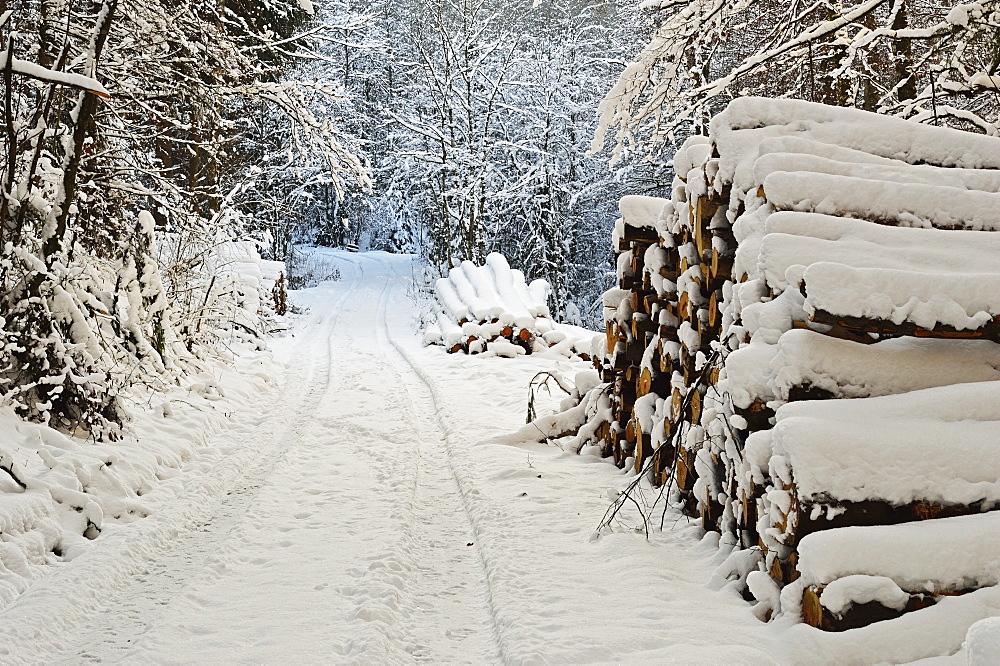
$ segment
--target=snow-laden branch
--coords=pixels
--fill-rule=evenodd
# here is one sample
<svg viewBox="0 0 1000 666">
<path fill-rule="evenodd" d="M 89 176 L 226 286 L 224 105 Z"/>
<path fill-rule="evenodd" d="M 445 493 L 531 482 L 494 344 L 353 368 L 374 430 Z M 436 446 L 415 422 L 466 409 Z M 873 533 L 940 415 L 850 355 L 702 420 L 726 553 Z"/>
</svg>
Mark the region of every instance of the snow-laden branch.
<svg viewBox="0 0 1000 666">
<path fill-rule="evenodd" d="M 38 80 L 59 85 L 69 86 L 87 91 L 105 98 L 111 96 L 102 84 L 94 78 L 74 73 L 56 71 L 31 62 L 12 57 L 8 48 L 0 57 L 0 69 L 6 69 L 9 65 L 13 72 Z"/>
</svg>

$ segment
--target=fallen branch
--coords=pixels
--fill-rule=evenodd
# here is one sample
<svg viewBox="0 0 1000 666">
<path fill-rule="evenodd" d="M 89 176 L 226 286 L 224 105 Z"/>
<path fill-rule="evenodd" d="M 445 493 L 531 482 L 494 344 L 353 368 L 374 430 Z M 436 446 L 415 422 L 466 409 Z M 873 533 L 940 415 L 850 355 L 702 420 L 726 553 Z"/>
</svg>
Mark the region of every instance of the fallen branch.
<svg viewBox="0 0 1000 666">
<path fill-rule="evenodd" d="M 669 492 L 675 479 L 675 473 L 680 442 L 681 434 L 687 431 L 679 427 L 674 430 L 671 437 L 670 446 L 661 445 L 644 463 L 641 471 L 616 498 L 606 512 L 598 528 L 598 532 L 610 526 L 627 502 L 631 502 L 640 508 L 640 515 L 643 520 L 647 540 L 649 535 L 648 526 L 648 518 L 633 495 L 639 487 L 648 469 L 657 462 L 662 453 L 669 449 L 672 455 L 670 466 L 671 472 L 666 481 L 660 489 L 658 497 L 653 506 L 662 498 L 669 497 Z M 681 405 L 680 413 L 684 414 L 690 406 L 693 395 L 704 382 L 719 359 L 721 352 L 717 349 L 709 359 L 699 374 L 688 388 Z M 666 514 L 666 501 L 659 527 L 662 531 Z"/>
</svg>

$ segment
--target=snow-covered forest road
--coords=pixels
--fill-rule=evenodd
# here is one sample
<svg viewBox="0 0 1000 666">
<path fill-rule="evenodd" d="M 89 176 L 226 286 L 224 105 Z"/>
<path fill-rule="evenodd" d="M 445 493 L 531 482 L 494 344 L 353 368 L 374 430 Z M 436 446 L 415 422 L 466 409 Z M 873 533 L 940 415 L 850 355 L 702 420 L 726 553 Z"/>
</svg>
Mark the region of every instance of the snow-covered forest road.
<svg viewBox="0 0 1000 666">
<path fill-rule="evenodd" d="M 300 663 L 311 662 L 400 663 L 496 663 L 640 661 L 766 663 L 768 630 L 732 590 L 709 590 L 714 544 L 683 524 L 648 541 L 640 534 L 622 532 L 589 539 L 608 505 L 608 490 L 623 485 L 617 469 L 594 458 L 569 455 L 552 446 L 511 447 L 487 441 L 523 424 L 527 382 L 538 370 L 554 368 L 554 360 L 467 357 L 420 346 L 414 326 L 418 309 L 411 257 L 376 254 L 329 253 L 342 278 L 294 294 L 295 304 L 308 310 L 289 335 L 272 345 L 286 375 L 277 388 L 232 415 L 231 424 L 208 447 L 219 455 L 209 461 L 192 460 L 182 473 L 185 492 L 143 520 L 106 532 L 86 555 L 54 567 L 0 614 L 4 662 Z"/>
</svg>

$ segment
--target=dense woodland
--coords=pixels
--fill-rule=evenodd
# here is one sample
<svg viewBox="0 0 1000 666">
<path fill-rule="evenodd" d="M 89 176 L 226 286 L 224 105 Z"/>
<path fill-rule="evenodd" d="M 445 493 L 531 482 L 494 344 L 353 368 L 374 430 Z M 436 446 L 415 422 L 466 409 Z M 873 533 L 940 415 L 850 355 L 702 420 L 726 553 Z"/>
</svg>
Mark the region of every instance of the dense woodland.
<svg viewBox="0 0 1000 666">
<path fill-rule="evenodd" d="M 278 252 L 292 238 L 326 244 L 356 243 L 364 247 L 422 253 L 435 267 L 447 269 L 463 258 L 481 263 L 490 251 L 500 251 L 532 278 L 545 277 L 553 287 L 553 302 L 560 315 L 598 321 L 597 294 L 606 287 L 610 265 L 604 243 L 615 202 L 634 167 L 613 172 L 605 159 L 586 155 L 597 124 L 594 108 L 636 47 L 635 8 L 624 2 L 548 2 L 516 7 L 492 0 L 442 2 L 389 2 L 327 10 L 329 19 L 356 29 L 340 31 L 339 41 L 316 46 L 325 57 L 302 70 L 342 85 L 349 99 L 346 124 L 371 171 L 371 183 L 358 182 L 342 199 L 321 174 L 298 192 L 300 225 L 286 214 L 273 221 Z M 656 165 L 644 165 L 645 187 L 664 188 L 664 177 L 656 178 Z"/>
<path fill-rule="evenodd" d="M 704 133 L 706 120 L 736 94 L 789 96 L 856 107 L 993 134 L 997 133 L 998 7 L 996 0 L 964 4 L 887 0 L 806 4 L 796 1 L 590 2 L 550 0 L 516 6 L 494 0 L 418 0 L 354 3 L 289 0 L 198 2 L 107 0 L 2 0 L 3 87 L 0 177 L 5 192 L 2 219 L 0 391 L 24 416 L 98 436 L 113 436 L 121 419 L 120 390 L 130 383 L 167 381 L 210 347 L 217 326 L 228 326 L 220 300 L 240 295 L 216 290 L 210 251 L 224 240 L 254 238 L 267 256 L 295 263 L 293 243 L 346 244 L 423 254 L 439 270 L 499 250 L 529 278 L 545 277 L 553 287 L 550 304 L 555 317 L 593 324 L 599 319 L 599 295 L 613 277 L 606 242 L 615 203 L 623 192 L 669 193 L 671 151 L 687 133 Z"/>
</svg>

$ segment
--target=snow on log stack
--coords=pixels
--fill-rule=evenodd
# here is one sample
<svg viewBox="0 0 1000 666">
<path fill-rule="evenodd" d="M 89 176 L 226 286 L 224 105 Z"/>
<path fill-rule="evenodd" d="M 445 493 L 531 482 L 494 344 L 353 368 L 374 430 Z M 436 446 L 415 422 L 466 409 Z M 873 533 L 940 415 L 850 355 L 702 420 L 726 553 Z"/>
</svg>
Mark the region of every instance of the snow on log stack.
<svg viewBox="0 0 1000 666">
<path fill-rule="evenodd" d="M 976 589 L 998 585 L 1000 479 L 1000 233 L 1000 139 L 799 101 L 740 98 L 712 121 L 709 137 L 691 137 L 677 153 L 671 200 L 625 196 L 615 234 L 619 285 L 605 294 L 606 353 L 595 359 L 611 401 L 607 422 L 582 434 L 620 465 L 646 471 L 655 484 L 670 483 L 674 499 L 732 546 L 751 549 L 731 558 L 734 577 L 745 579 L 762 619 L 784 612 L 827 630 L 845 630 L 929 607 L 947 597 L 949 606 L 987 615 Z"/>
<path fill-rule="evenodd" d="M 255 241 L 229 241 L 218 245 L 206 257 L 207 267 L 214 277 L 211 287 L 205 297 L 206 304 L 210 304 L 213 315 L 227 320 L 230 324 L 259 335 L 266 333 L 264 323 L 275 315 L 284 315 L 287 307 L 287 298 L 285 283 L 285 264 L 281 261 L 262 260 Z"/>
<path fill-rule="evenodd" d="M 586 330 L 553 322 L 546 304 L 550 291 L 550 285 L 543 279 L 537 279 L 528 284 L 522 272 L 511 268 L 505 258 L 497 253 L 491 253 L 482 267 L 467 260 L 450 270 L 449 275 L 435 281 L 435 291 L 440 308 L 436 321 L 426 329 L 425 340 L 426 344 L 441 344 L 451 353 L 462 352 L 495 356 L 512 357 L 550 349 L 565 356 L 577 356 L 590 361 L 590 349 L 594 333 Z"/>
</svg>

